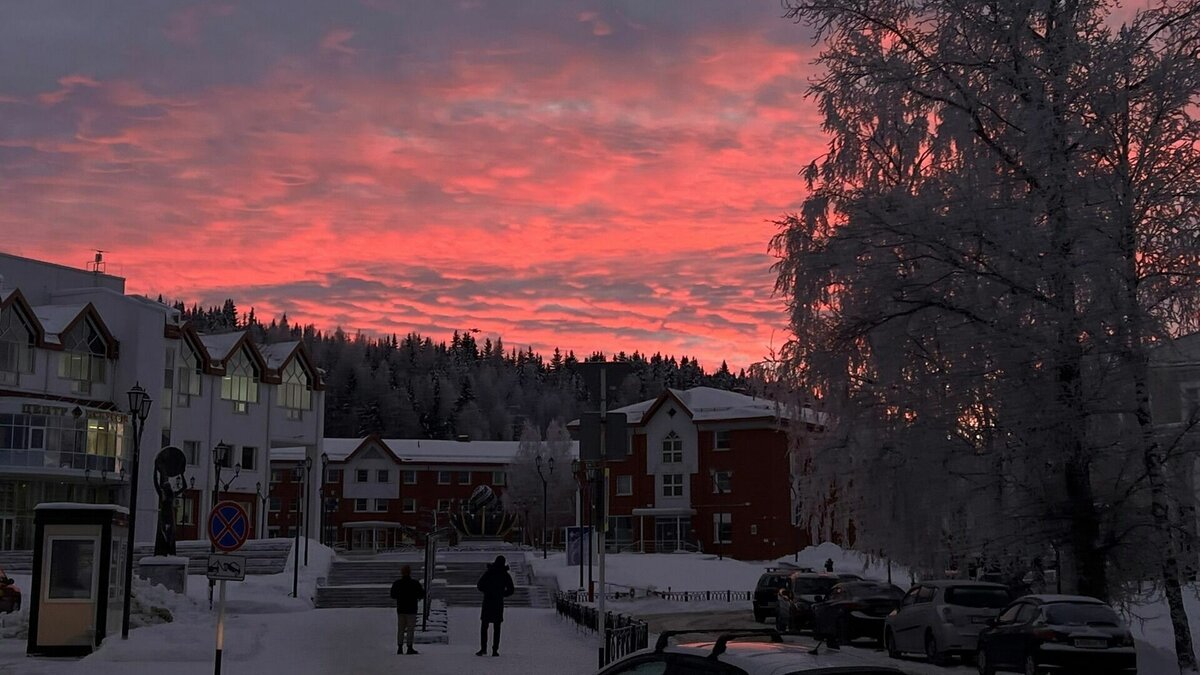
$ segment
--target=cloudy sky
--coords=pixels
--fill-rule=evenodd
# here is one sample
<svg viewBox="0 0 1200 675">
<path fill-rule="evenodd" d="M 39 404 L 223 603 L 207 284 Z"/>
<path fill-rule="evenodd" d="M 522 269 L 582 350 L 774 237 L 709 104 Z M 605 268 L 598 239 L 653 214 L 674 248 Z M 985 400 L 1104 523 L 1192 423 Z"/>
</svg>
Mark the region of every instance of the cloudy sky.
<svg viewBox="0 0 1200 675">
<path fill-rule="evenodd" d="M 38 0 L 0 6 L 0 232 L 4 251 L 81 268 L 99 247 L 131 291 L 212 305 L 232 296 L 244 311 L 373 334 L 416 331 L 444 340 L 456 328 L 503 336 L 508 346 L 687 354 L 713 369 L 724 359 L 737 369 L 759 360 L 788 337 L 782 303 L 772 292 L 769 220 L 795 208 L 804 194 L 796 171 L 820 152 L 823 141 L 812 102 L 803 99 L 813 48 L 803 29 L 782 18 L 778 0 L 681 0 L 669 2 L 290 0 L 212 2 Z"/>
</svg>

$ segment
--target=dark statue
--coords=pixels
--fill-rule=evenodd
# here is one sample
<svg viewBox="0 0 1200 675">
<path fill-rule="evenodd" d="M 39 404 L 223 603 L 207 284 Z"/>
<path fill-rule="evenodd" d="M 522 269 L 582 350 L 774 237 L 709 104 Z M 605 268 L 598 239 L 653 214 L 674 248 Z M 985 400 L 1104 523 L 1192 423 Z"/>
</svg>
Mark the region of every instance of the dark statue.
<svg viewBox="0 0 1200 675">
<path fill-rule="evenodd" d="M 177 494 L 185 488 L 183 476 L 186 469 L 186 457 L 178 447 L 168 446 L 161 450 L 155 458 L 153 478 L 156 491 L 158 495 L 158 520 L 156 531 L 154 556 L 176 556 L 175 516 L 175 501 Z M 178 480 L 178 488 L 174 485 Z"/>
<path fill-rule="evenodd" d="M 451 524 L 460 536 L 471 537 L 496 538 L 505 536 L 512 528 L 515 523 L 514 518 L 504 510 L 492 488 L 486 485 L 480 485 L 475 488 L 467 502 L 457 511 L 450 513 L 449 519 Z"/>
</svg>

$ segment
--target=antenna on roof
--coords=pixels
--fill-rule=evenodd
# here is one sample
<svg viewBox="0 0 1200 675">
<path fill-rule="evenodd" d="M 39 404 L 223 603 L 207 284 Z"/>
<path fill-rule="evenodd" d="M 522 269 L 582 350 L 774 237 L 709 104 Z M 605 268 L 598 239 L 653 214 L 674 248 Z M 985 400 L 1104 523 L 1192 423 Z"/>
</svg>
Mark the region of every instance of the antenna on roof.
<svg viewBox="0 0 1200 675">
<path fill-rule="evenodd" d="M 95 253 L 93 261 L 92 261 L 87 264 L 87 269 L 95 274 L 101 274 L 105 272 L 106 264 L 102 255 L 107 251 L 99 249 L 94 249 Z"/>
</svg>

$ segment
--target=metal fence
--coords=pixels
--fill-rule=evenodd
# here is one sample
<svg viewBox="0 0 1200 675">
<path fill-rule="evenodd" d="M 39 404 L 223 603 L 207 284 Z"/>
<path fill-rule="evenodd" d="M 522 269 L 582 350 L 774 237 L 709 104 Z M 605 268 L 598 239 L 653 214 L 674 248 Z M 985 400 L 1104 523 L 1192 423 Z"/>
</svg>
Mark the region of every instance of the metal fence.
<svg viewBox="0 0 1200 675">
<path fill-rule="evenodd" d="M 739 602 L 752 600 L 753 591 L 716 590 L 712 591 L 673 591 L 669 589 L 667 591 L 647 590 L 647 597 L 656 597 L 668 600 L 687 602 L 712 601 Z"/>
<path fill-rule="evenodd" d="M 649 627 L 645 622 L 625 615 L 606 612 L 604 644 L 599 650 L 598 659 L 601 668 L 630 653 L 648 647 Z M 556 610 L 560 617 L 566 618 L 591 631 L 598 631 L 599 613 L 595 607 L 584 605 L 576 601 L 574 594 L 556 592 L 554 597 Z"/>
</svg>

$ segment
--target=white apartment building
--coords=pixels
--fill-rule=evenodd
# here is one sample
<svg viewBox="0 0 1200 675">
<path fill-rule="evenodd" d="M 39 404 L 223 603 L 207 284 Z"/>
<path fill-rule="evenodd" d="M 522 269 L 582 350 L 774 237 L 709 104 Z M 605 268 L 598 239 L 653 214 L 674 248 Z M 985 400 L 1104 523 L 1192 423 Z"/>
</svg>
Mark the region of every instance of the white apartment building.
<svg viewBox="0 0 1200 675">
<path fill-rule="evenodd" d="M 33 540 L 33 507 L 45 501 L 128 504 L 133 442 L 126 392 L 138 383 L 154 402 L 141 439 L 136 538 L 140 543 L 154 540 L 158 499 L 153 484 L 154 460 L 161 448 L 172 444 L 184 451 L 188 464 L 184 479 L 186 488 L 178 500 L 178 539 L 204 538 L 203 523 L 215 497 L 242 502 L 251 515 L 255 536 L 261 535 L 272 447 L 301 447 L 315 462 L 322 452 L 324 395 L 320 374 L 301 342 L 255 345 L 244 332 L 204 335 L 182 322 L 178 310 L 143 297 L 125 294 L 125 279 L 105 274 L 100 256 L 89 271 L 0 253 L 0 550 L 29 548 Z"/>
</svg>

